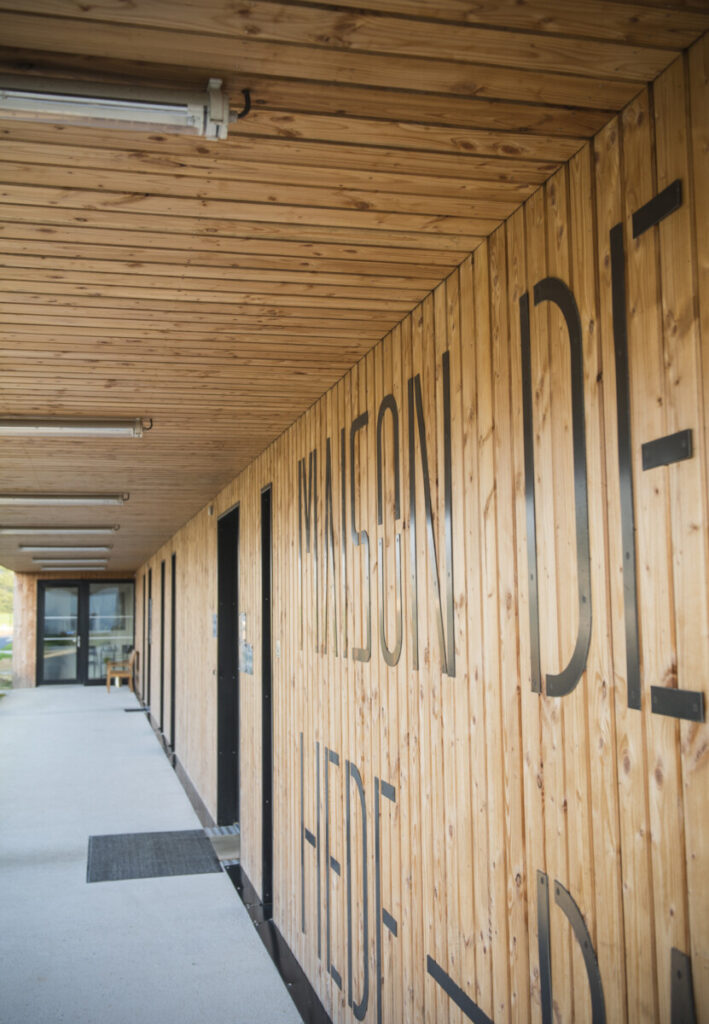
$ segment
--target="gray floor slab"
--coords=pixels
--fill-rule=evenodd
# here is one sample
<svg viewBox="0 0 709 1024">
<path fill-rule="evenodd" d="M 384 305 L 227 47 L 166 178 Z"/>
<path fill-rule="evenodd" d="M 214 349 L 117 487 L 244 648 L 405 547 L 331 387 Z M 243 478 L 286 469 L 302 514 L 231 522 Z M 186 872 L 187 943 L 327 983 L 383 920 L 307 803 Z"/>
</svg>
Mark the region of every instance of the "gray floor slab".
<svg viewBox="0 0 709 1024">
<path fill-rule="evenodd" d="M 126 714 L 124 708 L 137 706 L 128 688 L 45 687 L 12 692 L 0 701 L 0 1024 L 203 1024 L 294 1024 L 301 1019 L 230 882 L 224 873 L 86 883 L 86 860 L 89 835 L 200 828 L 199 822 L 143 714 Z"/>
</svg>

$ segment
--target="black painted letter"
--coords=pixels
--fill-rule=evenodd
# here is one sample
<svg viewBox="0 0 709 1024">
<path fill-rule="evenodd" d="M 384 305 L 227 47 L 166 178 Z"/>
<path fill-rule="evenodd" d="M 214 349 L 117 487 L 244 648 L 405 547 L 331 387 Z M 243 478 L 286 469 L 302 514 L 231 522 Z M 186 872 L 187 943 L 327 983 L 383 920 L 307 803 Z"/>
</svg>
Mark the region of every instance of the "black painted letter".
<svg viewBox="0 0 709 1024">
<path fill-rule="evenodd" d="M 378 538 L 379 611 L 379 624 L 380 644 L 385 662 L 392 667 L 399 663 L 402 645 L 402 615 L 401 534 L 396 531 L 395 538 L 396 589 L 396 638 L 393 649 L 388 647 L 385 624 L 386 615 L 385 556 L 383 538 Z M 383 449 L 382 440 L 384 416 L 387 410 L 391 411 L 393 430 L 394 482 L 394 515 L 396 520 L 400 520 L 400 467 L 399 444 L 399 421 L 398 410 L 394 396 L 390 394 L 383 399 L 379 410 L 377 424 L 377 493 L 378 525 L 383 526 Z"/>
<path fill-rule="evenodd" d="M 347 921 L 348 943 L 348 1005 L 352 1007 L 355 1017 L 360 1021 L 364 1019 L 367 1012 L 369 993 L 368 924 L 367 842 L 366 804 L 364 789 L 360 773 L 355 764 L 346 761 L 346 831 L 347 853 Z M 363 972 L 362 995 L 359 1003 L 353 1002 L 353 957 L 352 886 L 351 826 L 350 782 L 353 778 L 356 785 L 360 801 L 362 836 L 362 889 L 363 911 Z"/>
<path fill-rule="evenodd" d="M 395 787 L 385 781 L 375 777 L 375 802 L 374 815 L 375 837 L 375 893 L 376 907 L 375 911 L 376 941 L 376 967 L 377 973 L 376 980 L 377 1024 L 381 1024 L 382 1020 L 382 924 L 386 925 L 391 934 L 396 938 L 398 933 L 398 925 L 392 914 L 382 907 L 381 880 L 381 845 L 380 822 L 380 795 L 392 802 L 396 802 L 396 794 Z"/>
<path fill-rule="evenodd" d="M 339 768 L 340 760 L 338 754 L 325 748 L 325 859 L 326 881 L 326 962 L 328 971 L 338 987 L 342 989 L 342 981 L 341 976 L 332 962 L 331 951 L 331 880 L 330 873 L 334 872 L 339 878 L 341 874 L 341 864 L 331 855 L 330 838 L 329 795 L 329 769 L 331 764 Z"/>
<path fill-rule="evenodd" d="M 309 453 L 308 477 L 306 486 L 305 458 L 298 461 L 299 511 L 299 562 L 301 595 L 300 608 L 300 642 L 302 651 L 303 645 L 304 567 L 303 558 L 303 526 L 305 526 L 305 551 L 309 554 L 311 550 L 311 527 L 312 529 L 315 585 L 315 619 L 316 637 L 315 650 L 319 653 L 319 587 L 318 564 L 317 485 L 317 450 L 315 449 Z"/>
<path fill-rule="evenodd" d="M 444 631 L 439 573 L 432 513 L 431 493 L 421 383 L 419 374 L 408 380 L 409 452 L 410 505 L 411 600 L 412 616 L 412 668 L 417 670 L 419 666 L 418 647 L 418 580 L 416 547 L 416 487 L 415 442 L 417 426 L 422 471 L 431 581 L 437 609 L 437 623 L 443 673 L 451 677 L 455 676 L 455 645 L 453 583 L 452 518 L 450 368 L 449 352 L 444 352 L 442 359 L 444 431 L 444 517 L 445 521 L 447 638 Z"/>
<path fill-rule="evenodd" d="M 312 846 L 316 854 L 317 872 L 317 904 L 318 926 L 318 958 L 321 958 L 321 886 L 320 851 L 320 743 L 316 742 L 316 792 L 317 824 L 316 834 L 312 833 L 305 825 L 304 818 L 304 755 L 303 732 L 300 736 L 300 798 L 301 852 L 301 932 L 306 933 L 305 900 L 305 842 Z"/>
<path fill-rule="evenodd" d="M 328 647 L 329 615 L 329 593 L 332 588 L 334 655 L 338 654 L 337 593 L 335 571 L 334 517 L 333 510 L 331 446 L 330 436 L 326 441 L 325 503 L 325 536 L 324 540 L 325 558 L 323 648 L 322 653 L 327 654 Z M 332 568 L 332 584 L 330 584 L 330 564 Z"/>
<path fill-rule="evenodd" d="M 351 532 L 352 540 L 355 546 L 365 546 L 365 594 L 366 610 L 364 614 L 366 630 L 366 641 L 364 647 L 352 647 L 352 658 L 357 661 L 368 662 L 371 657 L 371 595 L 370 572 L 370 549 L 368 532 L 364 530 L 358 531 L 356 527 L 355 500 L 356 493 L 355 468 L 355 442 L 357 433 L 368 425 L 368 412 L 364 411 L 353 421 L 350 432 L 350 438 Z"/>
<path fill-rule="evenodd" d="M 547 277 L 534 286 L 534 305 L 547 301 L 554 302 L 564 317 L 568 330 L 571 354 L 571 392 L 578 591 L 579 618 L 576 645 L 568 663 L 560 674 L 546 674 L 546 691 L 548 696 L 558 697 L 567 695 L 574 690 L 585 671 L 590 644 L 592 619 L 585 424 L 582 332 L 579 311 L 573 294 L 567 285 L 559 279 Z M 532 690 L 541 692 L 539 648 L 538 577 L 536 558 L 536 532 L 532 398 L 529 313 L 529 300 L 526 292 L 520 299 L 520 318 L 522 353 L 524 438 L 530 595 L 529 599 L 532 660 Z"/>
</svg>

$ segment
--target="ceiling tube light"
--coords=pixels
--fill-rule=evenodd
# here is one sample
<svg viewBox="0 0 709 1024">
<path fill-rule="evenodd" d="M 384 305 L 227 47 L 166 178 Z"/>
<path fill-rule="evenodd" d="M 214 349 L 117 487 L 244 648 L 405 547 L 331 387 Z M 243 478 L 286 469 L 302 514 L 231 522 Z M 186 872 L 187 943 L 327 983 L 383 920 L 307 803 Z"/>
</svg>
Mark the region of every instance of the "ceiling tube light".
<svg viewBox="0 0 709 1024">
<path fill-rule="evenodd" d="M 73 545 L 47 545 L 41 546 L 20 544 L 18 548 L 21 552 L 50 555 L 56 552 L 66 552 L 76 554 L 106 553 L 112 551 L 112 546 L 108 545 L 89 545 L 85 546 Z"/>
<path fill-rule="evenodd" d="M 178 90 L 92 83 L 62 79 L 50 79 L 19 76 L 0 76 L 0 117 L 63 124 L 87 125 L 91 127 L 118 128 L 196 135 L 215 140 L 227 138 L 229 122 L 235 120 L 234 113 L 230 118 L 229 98 L 222 90 L 222 79 L 210 78 L 205 91 Z"/>
<path fill-rule="evenodd" d="M 129 494 L 47 494 L 25 493 L 0 494 L 0 505 L 65 506 L 92 505 L 123 505 L 129 498 Z"/>
<path fill-rule="evenodd" d="M 28 536 L 45 535 L 60 535 L 64 536 L 73 535 L 80 536 L 90 534 L 96 535 L 113 534 L 121 528 L 117 525 L 109 526 L 67 527 L 63 526 L 56 527 L 52 526 L 0 526 L 0 535 Z"/>
<path fill-rule="evenodd" d="M 107 567 L 105 564 L 93 566 L 71 564 L 64 566 L 39 566 L 36 571 L 43 573 L 50 573 L 55 572 L 68 573 L 76 571 L 106 571 Z"/>
<path fill-rule="evenodd" d="M 107 437 L 123 437 L 142 438 L 144 431 L 152 429 L 152 420 L 139 418 L 129 419 L 84 420 L 80 419 L 45 418 L 32 419 L 16 418 L 0 418 L 0 436 L 27 436 L 31 437 L 62 436 Z"/>
<path fill-rule="evenodd" d="M 40 563 L 44 567 L 54 567 L 63 566 L 76 567 L 99 566 L 104 566 L 108 563 L 106 558 L 87 559 L 79 558 L 50 558 L 46 557 L 33 557 L 32 563 Z"/>
</svg>

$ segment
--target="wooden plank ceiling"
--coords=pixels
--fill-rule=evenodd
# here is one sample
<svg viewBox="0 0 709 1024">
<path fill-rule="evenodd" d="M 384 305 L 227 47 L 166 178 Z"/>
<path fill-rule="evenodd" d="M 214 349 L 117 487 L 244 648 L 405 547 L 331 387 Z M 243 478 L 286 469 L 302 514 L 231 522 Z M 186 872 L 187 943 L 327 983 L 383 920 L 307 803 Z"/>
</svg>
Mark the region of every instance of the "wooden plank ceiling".
<svg viewBox="0 0 709 1024">
<path fill-rule="evenodd" d="M 152 416 L 155 428 L 140 441 L 1 440 L 1 491 L 126 491 L 131 500 L 119 510 L 2 508 L 0 525 L 119 523 L 108 573 L 133 570 L 260 452 L 392 327 L 558 167 L 709 26 L 706 0 L 623 2 L 608 0 L 341 0 L 335 4 L 224 0 L 0 0 L 0 72 L 203 88 L 209 76 L 221 77 L 238 108 L 244 87 L 252 91 L 253 109 L 224 142 L 0 120 L 0 416 Z M 18 538 L 0 535 L 0 563 L 20 571 L 32 570 L 31 556 L 18 552 Z"/>
</svg>

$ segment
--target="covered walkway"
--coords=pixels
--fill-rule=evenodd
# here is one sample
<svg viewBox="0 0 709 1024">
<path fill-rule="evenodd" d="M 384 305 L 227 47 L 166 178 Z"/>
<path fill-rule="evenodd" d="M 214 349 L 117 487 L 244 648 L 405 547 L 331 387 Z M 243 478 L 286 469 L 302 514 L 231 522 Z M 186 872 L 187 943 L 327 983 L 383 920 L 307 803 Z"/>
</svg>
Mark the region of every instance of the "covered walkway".
<svg viewBox="0 0 709 1024">
<path fill-rule="evenodd" d="M 126 689 L 47 686 L 32 690 L 13 691 L 0 700 L 0 1024 L 143 1024 L 196 1024 L 208 1020 L 212 1024 L 296 1022 L 302 1020 L 225 872 L 195 874 L 87 883 L 88 837 L 96 836 L 200 829 L 200 824 L 134 696 Z"/>
</svg>

